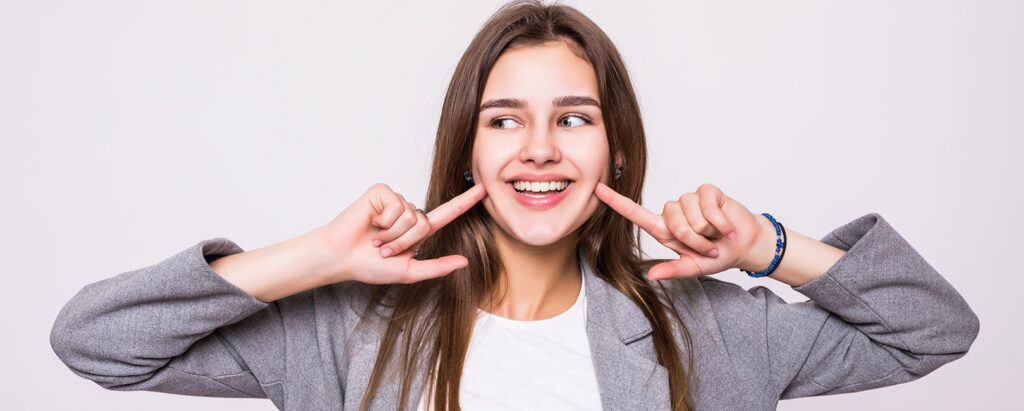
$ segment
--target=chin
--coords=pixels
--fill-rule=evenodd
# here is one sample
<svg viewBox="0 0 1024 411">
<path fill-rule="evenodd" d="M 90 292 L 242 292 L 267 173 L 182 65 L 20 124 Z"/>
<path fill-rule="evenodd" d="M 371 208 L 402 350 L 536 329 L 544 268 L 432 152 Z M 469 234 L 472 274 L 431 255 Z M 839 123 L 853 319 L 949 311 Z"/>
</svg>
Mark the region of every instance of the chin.
<svg viewBox="0 0 1024 411">
<path fill-rule="evenodd" d="M 536 247 L 549 246 L 559 242 L 573 233 L 571 231 L 563 229 L 555 229 L 534 223 L 520 224 L 515 227 L 511 236 L 524 244 Z"/>
<path fill-rule="evenodd" d="M 522 244 L 534 247 L 540 247 L 551 246 L 575 235 L 576 231 L 584 224 L 588 216 L 594 211 L 585 207 L 577 212 L 568 212 L 568 210 L 559 210 L 562 212 L 541 212 L 526 210 L 518 210 L 514 208 L 503 210 L 494 210 L 494 204 L 485 199 L 485 206 L 491 215 L 493 223 L 509 238 Z"/>
</svg>

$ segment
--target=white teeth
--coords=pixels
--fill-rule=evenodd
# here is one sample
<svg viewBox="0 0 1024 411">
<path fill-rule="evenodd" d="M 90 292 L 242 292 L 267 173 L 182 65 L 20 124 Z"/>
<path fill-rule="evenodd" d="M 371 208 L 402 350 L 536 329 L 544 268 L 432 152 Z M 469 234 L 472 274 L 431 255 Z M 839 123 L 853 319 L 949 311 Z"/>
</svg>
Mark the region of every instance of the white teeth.
<svg viewBox="0 0 1024 411">
<path fill-rule="evenodd" d="M 531 192 L 540 193 L 563 190 L 569 185 L 569 181 L 564 180 L 562 181 L 549 181 L 541 182 L 519 181 L 514 181 L 513 185 L 516 190 L 522 192 Z"/>
</svg>

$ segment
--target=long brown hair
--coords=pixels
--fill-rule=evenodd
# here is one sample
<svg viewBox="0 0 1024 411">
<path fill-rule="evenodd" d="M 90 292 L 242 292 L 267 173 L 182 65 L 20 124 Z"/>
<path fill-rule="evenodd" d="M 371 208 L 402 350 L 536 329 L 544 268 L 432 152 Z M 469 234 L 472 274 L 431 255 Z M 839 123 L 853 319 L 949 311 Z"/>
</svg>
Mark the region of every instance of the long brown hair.
<svg viewBox="0 0 1024 411">
<path fill-rule="evenodd" d="M 646 141 L 638 104 L 624 64 L 614 44 L 598 26 L 580 12 L 565 5 L 545 5 L 535 0 L 517 0 L 503 6 L 486 22 L 460 59 L 448 88 L 435 141 L 433 165 L 425 205 L 429 211 L 468 189 L 463 174 L 469 167 L 480 102 L 487 77 L 498 57 L 509 48 L 563 40 L 578 56 L 588 61 L 596 72 L 603 117 L 610 151 L 609 171 L 617 158 L 623 161 L 621 178 L 609 180 L 613 189 L 639 203 L 646 170 Z M 393 363 L 403 372 L 399 408 L 406 408 L 416 372 L 428 372 L 427 386 L 435 391 L 434 407 L 439 410 L 459 409 L 459 388 L 462 370 L 478 306 L 494 291 L 502 268 L 492 235 L 492 219 L 480 203 L 424 241 L 416 256 L 425 259 L 455 254 L 466 256 L 470 265 L 442 277 L 411 284 L 379 286 L 371 303 L 393 308 L 360 409 L 365 409 Z M 668 371 L 673 411 L 692 409 L 688 389 L 693 367 L 692 340 L 673 303 L 659 298 L 659 292 L 642 275 L 653 263 L 643 259 L 637 226 L 602 204 L 578 231 L 581 250 L 590 261 L 596 275 L 628 296 L 640 307 L 651 324 L 653 341 L 659 361 Z M 680 327 L 688 357 L 685 370 L 672 331 L 673 324 Z M 397 351 L 402 354 L 397 363 L 392 362 Z M 677 320 L 670 323 L 668 312 Z M 399 349 L 399 335 L 404 334 Z"/>
</svg>

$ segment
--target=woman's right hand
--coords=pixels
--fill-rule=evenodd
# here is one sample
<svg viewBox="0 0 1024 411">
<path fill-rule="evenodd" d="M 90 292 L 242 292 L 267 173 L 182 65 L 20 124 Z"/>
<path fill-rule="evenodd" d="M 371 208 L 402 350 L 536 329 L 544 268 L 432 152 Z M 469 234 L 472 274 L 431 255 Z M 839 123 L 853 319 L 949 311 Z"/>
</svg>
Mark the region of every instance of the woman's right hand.
<svg viewBox="0 0 1024 411">
<path fill-rule="evenodd" d="M 419 260 L 412 258 L 416 249 L 423 240 L 467 211 L 486 195 L 483 185 L 478 184 L 427 213 L 417 210 L 416 206 L 384 184 L 379 183 L 372 186 L 356 201 L 321 229 L 328 257 L 328 281 L 332 283 L 350 280 L 374 284 L 410 283 L 445 275 L 468 264 L 468 260 L 462 255 L 450 255 L 428 260 Z"/>
</svg>

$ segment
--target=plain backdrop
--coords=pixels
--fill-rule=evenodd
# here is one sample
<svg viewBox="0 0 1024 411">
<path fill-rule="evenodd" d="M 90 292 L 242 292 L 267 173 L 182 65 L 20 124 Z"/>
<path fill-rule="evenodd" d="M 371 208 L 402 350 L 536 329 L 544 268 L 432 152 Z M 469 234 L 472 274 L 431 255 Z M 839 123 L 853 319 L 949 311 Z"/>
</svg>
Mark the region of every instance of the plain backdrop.
<svg viewBox="0 0 1024 411">
<path fill-rule="evenodd" d="M 160 261 L 206 238 L 224 236 L 248 250 L 282 241 L 327 223 L 375 182 L 383 182 L 422 205 L 442 98 L 460 54 L 500 1 L 427 2 L 423 1 L 71 1 L 0 0 L 0 137 L 3 293 L 0 320 L 0 381 L 5 409 L 202 410 L 272 410 L 268 400 L 200 398 L 145 392 L 112 392 L 73 374 L 54 354 L 47 339 L 58 310 L 84 285 Z M 643 111 L 651 155 L 644 202 L 652 209 L 710 182 L 754 212 L 770 212 L 790 229 L 816 238 L 868 212 L 878 212 L 965 297 L 981 319 L 981 333 L 968 354 L 917 381 L 870 391 L 780 402 L 780 410 L 855 409 L 1018 409 L 1022 407 L 1020 291 L 1024 281 L 1020 215 L 1024 124 L 1024 5 L 1014 1 L 627 1 L 569 1 L 605 29 L 625 58 Z M 750 279 L 734 268 L 715 276 L 747 286 L 766 285 L 792 303 L 806 298 L 772 279 Z M 671 258 L 674 254 L 647 237 L 646 250 L 653 256 Z"/>
</svg>

